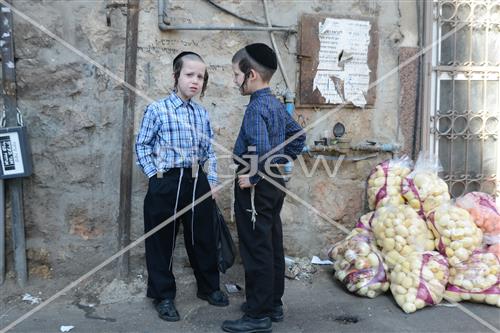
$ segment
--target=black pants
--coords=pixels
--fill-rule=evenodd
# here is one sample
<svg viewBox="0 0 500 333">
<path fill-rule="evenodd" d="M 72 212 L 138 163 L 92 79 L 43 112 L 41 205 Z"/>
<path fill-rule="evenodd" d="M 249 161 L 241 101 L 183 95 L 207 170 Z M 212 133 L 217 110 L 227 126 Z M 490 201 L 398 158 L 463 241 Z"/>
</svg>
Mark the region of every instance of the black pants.
<svg viewBox="0 0 500 333">
<path fill-rule="evenodd" d="M 192 221 L 191 209 L 180 217 L 178 214 L 175 222 L 170 223 L 146 239 L 145 243 L 148 280 L 147 296 L 156 299 L 174 299 L 176 294 L 175 278 L 172 272 L 172 259 L 175 240 L 181 219 L 183 223 L 185 246 L 197 283 L 198 293 L 207 294 L 219 289 L 219 274 L 216 263 L 216 248 L 212 217 L 213 205 L 213 198 L 209 197 L 195 206 L 194 211 L 194 220 Z M 152 177 L 149 181 L 149 187 L 144 202 L 144 228 L 146 233 L 156 226 L 174 215 L 174 211 L 181 169 L 175 168 L 165 173 L 162 178 Z M 191 169 L 184 169 L 178 200 L 177 212 L 187 206 L 191 207 L 195 179 L 191 173 Z M 195 195 L 197 199 L 211 190 L 206 175 L 200 168 Z"/>
<path fill-rule="evenodd" d="M 248 307 L 247 315 L 256 318 L 264 317 L 269 315 L 273 306 L 282 305 L 282 298 L 284 291 L 284 276 L 285 268 L 283 244 L 282 225 L 280 217 L 280 212 L 284 201 L 285 193 L 280 190 L 263 178 L 255 185 L 255 207 L 257 212 L 255 226 L 253 226 L 251 209 L 251 189 L 240 189 L 236 181 L 235 188 L 235 214 L 239 238 L 240 252 L 243 262 L 245 273 L 246 300 Z M 284 182 L 280 177 L 272 179 L 284 186 Z"/>
</svg>

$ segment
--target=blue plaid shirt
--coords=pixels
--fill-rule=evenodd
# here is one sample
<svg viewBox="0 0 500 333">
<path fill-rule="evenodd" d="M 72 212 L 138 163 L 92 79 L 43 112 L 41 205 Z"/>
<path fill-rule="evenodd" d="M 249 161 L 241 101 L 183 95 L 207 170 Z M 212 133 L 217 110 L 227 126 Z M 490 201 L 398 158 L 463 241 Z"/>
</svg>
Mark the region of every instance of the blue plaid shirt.
<svg viewBox="0 0 500 333">
<path fill-rule="evenodd" d="M 197 161 L 202 167 L 207 160 L 209 162 L 207 179 L 211 185 L 217 185 L 217 166 L 216 157 L 211 142 L 213 135 L 207 111 L 203 107 L 192 100 L 184 101 L 173 92 L 167 97 L 147 106 L 143 118 L 140 130 L 135 143 L 137 163 L 148 177 L 152 177 L 159 171 L 166 171 L 171 168 L 189 168 Z"/>
<path fill-rule="evenodd" d="M 259 171 L 264 171 L 265 160 L 260 161 L 261 157 L 279 145 L 302 129 L 286 111 L 285 107 L 271 92 L 270 88 L 264 88 L 253 93 L 244 115 L 239 134 L 233 151 L 235 155 L 243 158 L 243 155 L 255 155 L 259 156 Z M 294 160 L 302 151 L 306 136 L 302 134 L 283 147 L 273 152 L 268 158 L 271 158 L 271 164 L 284 164 L 288 162 L 284 157 L 274 156 L 280 154 L 288 155 Z M 250 177 L 250 183 L 255 184 L 262 178 L 257 174 Z M 254 151 L 247 149 L 254 146 Z M 241 164 L 237 161 L 234 162 Z"/>
</svg>

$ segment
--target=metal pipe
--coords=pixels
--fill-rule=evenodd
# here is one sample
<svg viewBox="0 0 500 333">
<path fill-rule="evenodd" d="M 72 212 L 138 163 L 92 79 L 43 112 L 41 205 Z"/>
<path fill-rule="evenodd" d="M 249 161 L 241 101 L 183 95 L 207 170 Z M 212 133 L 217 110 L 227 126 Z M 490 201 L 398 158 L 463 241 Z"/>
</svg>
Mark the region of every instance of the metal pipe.
<svg viewBox="0 0 500 333">
<path fill-rule="evenodd" d="M 158 26 L 161 31 L 166 31 L 171 30 L 167 28 L 170 26 L 170 22 L 167 16 L 166 10 L 167 6 L 167 0 L 158 0 Z"/>
<path fill-rule="evenodd" d="M 279 67 L 286 85 L 288 91 L 294 91 L 290 89 L 291 85 L 285 70 L 282 60 L 273 32 L 273 30 L 269 30 L 270 32 L 270 38 L 277 57 Z M 269 15 L 267 3 L 267 0 L 263 0 L 263 2 L 265 13 L 266 18 L 268 25 L 269 29 L 270 28 L 272 27 L 272 23 Z"/>
<path fill-rule="evenodd" d="M 241 20 L 254 24 L 262 26 L 267 26 L 267 23 L 254 20 L 241 16 L 237 14 L 218 4 L 212 0 L 205 0 L 209 3 L 225 13 L 235 17 Z"/>
<path fill-rule="evenodd" d="M 412 146 L 411 157 L 414 161 L 417 157 L 419 147 L 417 147 L 421 140 L 421 125 L 421 116 L 422 100 L 421 95 L 423 87 L 422 57 L 419 57 L 418 60 L 417 71 L 416 98 L 416 105 L 414 122 Z M 420 2 L 416 2 L 418 30 L 418 46 L 420 51 L 423 47 L 423 37 L 424 33 L 423 28 L 423 6 Z"/>
<path fill-rule="evenodd" d="M 348 156 L 344 155 L 336 156 L 330 156 L 318 154 L 316 155 L 312 155 L 313 158 L 317 159 L 322 158 L 320 159 L 331 160 L 335 160 L 350 161 L 355 162 L 368 159 L 377 157 L 379 155 L 377 154 L 373 154 L 361 156 Z"/>
<path fill-rule="evenodd" d="M 124 88 L 122 123 L 122 150 L 120 177 L 120 193 L 119 206 L 118 229 L 118 244 L 120 250 L 130 243 L 131 205 L 132 179 L 132 166 L 134 117 L 135 99 L 135 91 Z M 137 57 L 139 9 L 139 0 L 128 0 L 127 13 L 126 39 L 125 60 L 125 68 L 124 81 L 131 86 L 136 86 Z M 119 274 L 121 278 L 127 278 L 129 271 L 129 252 L 125 252 L 118 260 L 118 264 Z"/>
<path fill-rule="evenodd" d="M 394 153 L 399 151 L 401 147 L 402 146 L 398 144 L 389 143 L 385 144 L 374 144 L 376 145 L 368 144 L 361 144 L 352 146 L 349 148 L 355 151 L 362 151 L 381 152 L 385 152 Z"/>
<path fill-rule="evenodd" d="M 376 145 L 368 144 L 360 144 L 356 145 L 353 145 L 349 147 L 345 148 L 340 148 L 334 145 L 326 145 L 328 146 L 318 145 L 308 147 L 307 152 L 332 152 L 345 154 L 348 150 L 357 151 L 380 152 L 397 152 L 400 148 L 400 144 L 374 144 Z"/>
<path fill-rule="evenodd" d="M 283 79 L 284 79 L 287 90 L 284 96 L 285 100 L 286 111 L 292 116 L 294 111 L 294 103 L 295 95 L 290 88 L 290 83 L 283 64 L 282 60 L 281 55 L 277 46 L 273 31 L 269 31 L 271 42 L 276 54 L 277 60 Z M 268 9 L 267 2 L 266 0 L 263 0 L 263 4 L 267 23 L 268 27 L 272 27 L 272 24 Z M 286 162 L 284 169 L 285 176 L 291 174 L 293 170 L 293 166 L 291 162 Z M 290 180 L 287 176 L 284 180 Z"/>
<path fill-rule="evenodd" d="M 18 126 L 17 111 L 16 76 L 14 52 L 13 20 L 11 9 L 0 2 L 0 37 L 2 44 L 1 48 L 3 92 L 4 94 L 4 104 L 6 115 L 6 125 L 11 127 Z M 25 286 L 28 278 L 26 256 L 26 247 L 24 223 L 23 194 L 22 178 L 8 180 L 8 187 L 11 198 L 12 226 L 12 237 L 14 252 L 14 265 L 17 281 L 21 288 Z"/>
<path fill-rule="evenodd" d="M 332 145 L 333 146 L 313 145 L 315 146 L 308 147 L 307 152 L 316 152 L 314 153 L 321 152 L 329 152 L 342 153 L 346 153 L 347 150 L 349 150 L 349 148 L 341 149 L 337 147 Z"/>
<path fill-rule="evenodd" d="M 163 31 L 182 30 L 204 30 L 209 31 L 213 30 L 228 31 L 278 31 L 296 33 L 298 29 L 290 27 L 271 27 L 249 26 L 205 26 L 183 25 L 165 25 L 159 29 Z"/>
<path fill-rule="evenodd" d="M 295 100 L 295 95 L 292 91 L 288 90 L 287 90 L 284 95 L 285 107 L 286 105 L 286 111 L 292 116 L 293 116 L 295 108 L 294 102 Z"/>
<path fill-rule="evenodd" d="M 291 116 L 293 116 L 295 105 L 294 107 L 295 94 L 291 92 L 291 91 L 287 89 L 287 91 L 284 96 L 285 105 L 287 113 Z M 284 173 L 287 175 L 291 174 L 293 170 L 293 167 L 292 162 L 287 162 L 284 167 Z M 286 182 L 289 178 L 285 178 Z"/>
<path fill-rule="evenodd" d="M 422 61 L 421 73 L 422 77 L 422 102 L 420 110 L 420 126 L 421 137 L 419 151 L 429 152 L 434 152 L 433 147 L 431 147 L 430 132 L 430 120 L 431 98 L 431 92 L 432 84 L 431 86 L 432 74 L 432 52 L 430 51 L 424 53 Z M 423 5 L 423 45 L 426 45 L 432 41 L 433 33 L 432 25 L 433 15 L 433 9 L 434 3 L 430 3 L 424 0 Z"/>
<path fill-rule="evenodd" d="M 0 179 L 0 285 L 2 285 L 5 279 L 5 253 L 6 255 L 5 246 L 5 206 L 4 185 L 4 181 Z"/>
<path fill-rule="evenodd" d="M 171 25 L 170 19 L 168 17 L 166 7 L 167 9 L 167 0 L 158 0 L 158 26 L 161 31 L 186 30 L 201 30 L 210 31 L 214 30 L 223 31 L 281 31 L 293 33 L 297 32 L 297 28 L 278 26 L 273 26 L 269 27 L 263 26 L 211 26 L 179 25 Z M 226 12 L 239 18 L 247 21 L 251 22 L 253 21 L 240 17 L 233 13 L 223 9 L 221 7 L 210 1 L 208 2 Z"/>
</svg>

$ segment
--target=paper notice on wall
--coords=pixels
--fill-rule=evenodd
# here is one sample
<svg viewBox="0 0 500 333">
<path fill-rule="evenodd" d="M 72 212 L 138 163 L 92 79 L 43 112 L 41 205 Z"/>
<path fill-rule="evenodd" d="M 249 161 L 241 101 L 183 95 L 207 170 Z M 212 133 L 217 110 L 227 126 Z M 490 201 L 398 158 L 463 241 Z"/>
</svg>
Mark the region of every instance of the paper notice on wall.
<svg viewBox="0 0 500 333">
<path fill-rule="evenodd" d="M 371 25 L 369 21 L 345 19 L 326 18 L 324 23 L 319 22 L 319 38 L 320 44 L 318 69 L 313 84 L 313 89 L 318 88 L 322 96 L 326 99 L 326 103 L 340 104 L 350 102 L 356 106 L 363 107 L 367 104 L 366 97 L 369 86 L 368 48 L 370 41 L 370 31 Z"/>
</svg>

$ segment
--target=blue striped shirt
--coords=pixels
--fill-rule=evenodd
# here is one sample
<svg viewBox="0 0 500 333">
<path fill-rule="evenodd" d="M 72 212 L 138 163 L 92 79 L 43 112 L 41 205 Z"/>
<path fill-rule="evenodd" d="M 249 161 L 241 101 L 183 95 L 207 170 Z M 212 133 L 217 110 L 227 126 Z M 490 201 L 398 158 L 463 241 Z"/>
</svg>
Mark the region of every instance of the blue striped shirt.
<svg viewBox="0 0 500 333">
<path fill-rule="evenodd" d="M 184 101 L 173 92 L 167 97 L 151 104 L 146 107 L 141 126 L 135 144 L 137 159 L 137 163 L 148 177 L 152 177 L 159 171 L 164 172 L 172 168 L 188 168 L 197 163 L 203 166 L 208 160 L 208 180 L 211 185 L 217 185 L 217 166 L 216 157 L 211 142 L 213 135 L 207 111 L 203 107 L 192 100 Z"/>
<path fill-rule="evenodd" d="M 302 130 L 301 126 L 287 113 L 285 107 L 271 92 L 270 88 L 265 88 L 256 91 L 251 95 L 249 103 L 245 112 L 239 134 L 233 151 L 236 156 L 243 157 L 243 155 L 255 155 L 259 156 L 259 171 L 264 171 L 265 160 L 260 161 L 261 157 L 292 136 Z M 268 158 L 271 158 L 271 164 L 283 164 L 287 163 L 287 159 L 274 155 L 281 154 L 289 156 L 294 160 L 302 151 L 306 136 L 302 134 L 284 146 L 272 153 Z M 250 177 L 250 183 L 255 184 L 262 178 L 256 174 Z M 247 149 L 253 147 L 254 151 Z M 234 162 L 241 164 L 237 161 Z"/>
</svg>

